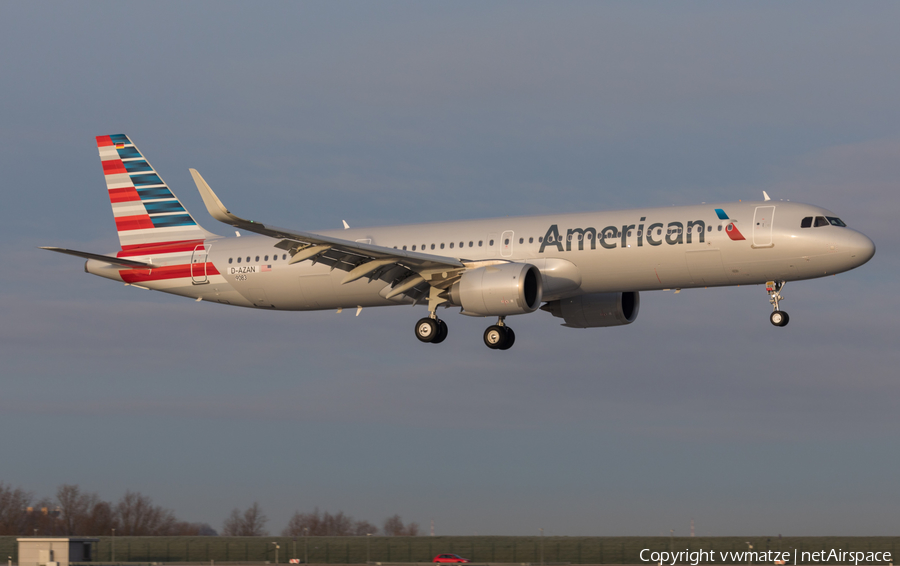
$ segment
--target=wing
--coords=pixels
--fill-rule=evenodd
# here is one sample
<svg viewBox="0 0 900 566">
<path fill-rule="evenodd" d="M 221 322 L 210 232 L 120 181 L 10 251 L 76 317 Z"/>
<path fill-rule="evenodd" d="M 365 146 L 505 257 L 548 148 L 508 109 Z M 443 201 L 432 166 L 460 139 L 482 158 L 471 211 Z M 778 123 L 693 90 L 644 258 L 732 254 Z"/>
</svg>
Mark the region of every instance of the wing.
<svg viewBox="0 0 900 566">
<path fill-rule="evenodd" d="M 306 232 L 284 229 L 238 217 L 228 210 L 197 171 L 189 169 L 210 215 L 215 219 L 240 229 L 282 240 L 274 246 L 285 250 L 291 255 L 290 264 L 308 260 L 314 263 L 324 263 L 332 268 L 348 272 L 343 280 L 344 284 L 366 277 L 371 281 L 377 279 L 387 283 L 392 287 L 383 294 L 387 299 L 405 293 L 417 302 L 428 294 L 429 287 L 445 289 L 462 274 L 466 267 L 459 259 L 443 256 L 415 252 L 362 243 Z"/>
</svg>

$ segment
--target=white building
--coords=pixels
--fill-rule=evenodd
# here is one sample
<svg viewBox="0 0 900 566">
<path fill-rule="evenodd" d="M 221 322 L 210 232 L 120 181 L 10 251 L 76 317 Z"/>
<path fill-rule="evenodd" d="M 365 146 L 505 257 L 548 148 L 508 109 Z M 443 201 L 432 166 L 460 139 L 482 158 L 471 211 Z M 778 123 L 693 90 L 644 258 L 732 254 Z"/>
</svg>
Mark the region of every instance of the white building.
<svg viewBox="0 0 900 566">
<path fill-rule="evenodd" d="M 88 562 L 93 560 L 92 544 L 100 539 L 94 538 L 68 537 L 49 538 L 28 537 L 30 538 L 18 538 L 18 566 L 69 566 L 69 562 Z"/>
</svg>

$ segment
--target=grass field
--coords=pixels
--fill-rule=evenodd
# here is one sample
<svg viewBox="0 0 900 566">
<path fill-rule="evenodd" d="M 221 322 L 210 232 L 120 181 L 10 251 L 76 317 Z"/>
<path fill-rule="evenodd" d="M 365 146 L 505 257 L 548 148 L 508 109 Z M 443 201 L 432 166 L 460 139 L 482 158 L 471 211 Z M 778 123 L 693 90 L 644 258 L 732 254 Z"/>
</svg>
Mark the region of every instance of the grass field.
<svg viewBox="0 0 900 566">
<path fill-rule="evenodd" d="M 775 537 L 538 537 L 477 536 L 433 537 L 303 537 L 266 537 L 114 537 L 101 537 L 95 548 L 94 562 L 247 562 L 274 563 L 276 559 L 275 543 L 279 544 L 278 563 L 287 563 L 291 557 L 312 563 L 355 564 L 367 562 L 429 562 L 436 554 L 451 552 L 479 562 L 535 563 L 546 562 L 582 564 L 639 564 L 641 549 L 675 551 L 686 550 L 745 551 L 751 543 L 755 550 L 810 551 L 840 549 L 847 551 L 889 551 L 896 562 L 900 548 L 900 537 L 786 537 L 780 540 Z M 16 537 L 0 537 L 0 558 L 17 562 Z"/>
</svg>

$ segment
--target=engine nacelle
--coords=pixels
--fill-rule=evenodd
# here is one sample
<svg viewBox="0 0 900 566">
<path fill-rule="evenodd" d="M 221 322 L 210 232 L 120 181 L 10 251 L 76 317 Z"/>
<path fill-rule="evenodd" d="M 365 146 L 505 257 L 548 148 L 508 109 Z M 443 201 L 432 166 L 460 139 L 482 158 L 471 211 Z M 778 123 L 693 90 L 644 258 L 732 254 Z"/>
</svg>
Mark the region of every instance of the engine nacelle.
<svg viewBox="0 0 900 566">
<path fill-rule="evenodd" d="M 562 318 L 566 321 L 562 326 L 577 328 L 584 328 L 605 327 L 623 325 L 632 323 L 638 315 L 640 300 L 638 292 L 618 292 L 616 293 L 600 293 L 588 294 L 550 302 L 541 308 L 556 317 Z"/>
<path fill-rule="evenodd" d="M 450 298 L 453 303 L 463 308 L 463 314 L 478 316 L 502 316 L 531 313 L 540 306 L 542 299 L 542 281 L 539 269 L 533 265 L 520 263 L 506 263 L 477 268 L 464 273 L 458 282 L 454 283 L 450 290 Z"/>
</svg>

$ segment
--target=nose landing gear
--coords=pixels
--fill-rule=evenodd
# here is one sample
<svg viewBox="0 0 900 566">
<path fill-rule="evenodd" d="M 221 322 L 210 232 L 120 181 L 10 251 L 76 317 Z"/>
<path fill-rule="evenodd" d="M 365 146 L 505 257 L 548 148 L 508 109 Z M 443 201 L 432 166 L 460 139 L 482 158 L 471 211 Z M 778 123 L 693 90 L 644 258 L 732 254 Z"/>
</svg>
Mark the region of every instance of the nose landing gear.
<svg viewBox="0 0 900 566">
<path fill-rule="evenodd" d="M 773 311 L 770 316 L 770 321 L 774 326 L 783 327 L 787 325 L 789 321 L 789 316 L 787 312 L 780 310 L 779 302 L 785 298 L 779 294 L 786 282 L 784 281 L 777 282 L 769 280 L 766 284 L 766 290 L 769 296 L 769 301 L 773 306 Z"/>
<path fill-rule="evenodd" d="M 505 317 L 499 317 L 497 324 L 489 327 L 485 330 L 483 338 L 486 346 L 491 349 L 507 350 L 515 343 L 515 333 L 510 327 L 506 326 L 504 321 Z"/>
</svg>

